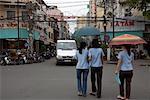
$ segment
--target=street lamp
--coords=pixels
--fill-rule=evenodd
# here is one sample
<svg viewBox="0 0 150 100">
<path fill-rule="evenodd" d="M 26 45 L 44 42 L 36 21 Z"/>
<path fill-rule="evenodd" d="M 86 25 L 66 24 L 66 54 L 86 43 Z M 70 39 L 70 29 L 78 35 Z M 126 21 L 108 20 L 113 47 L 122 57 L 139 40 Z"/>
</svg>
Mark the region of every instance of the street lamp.
<svg viewBox="0 0 150 100">
<path fill-rule="evenodd" d="M 17 49 L 19 49 L 19 36 L 20 38 L 19 33 L 19 0 L 17 0 L 17 27 L 18 39 Z"/>
<path fill-rule="evenodd" d="M 114 5 L 114 1 L 112 1 L 112 13 L 113 21 L 112 19 L 113 23 L 113 39 L 115 37 L 115 33 L 114 24 L 114 16 L 115 18 L 114 13 L 114 9 L 115 11 Z"/>
</svg>

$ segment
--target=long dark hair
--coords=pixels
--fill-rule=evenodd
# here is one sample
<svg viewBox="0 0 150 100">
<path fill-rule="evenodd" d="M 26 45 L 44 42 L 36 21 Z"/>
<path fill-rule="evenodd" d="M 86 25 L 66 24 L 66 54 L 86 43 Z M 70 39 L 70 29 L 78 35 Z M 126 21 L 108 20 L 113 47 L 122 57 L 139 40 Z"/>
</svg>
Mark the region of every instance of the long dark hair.
<svg viewBox="0 0 150 100">
<path fill-rule="evenodd" d="M 82 54 L 82 48 L 83 50 L 86 46 L 86 43 L 85 42 L 81 42 L 80 45 L 79 49 L 79 53 Z"/>
<path fill-rule="evenodd" d="M 131 55 L 131 50 L 130 52 L 131 46 L 132 45 L 124 45 L 125 49 L 126 49 L 129 56 Z"/>
<path fill-rule="evenodd" d="M 93 39 L 92 42 L 92 48 L 100 48 L 100 43 L 99 45 L 98 39 Z"/>
</svg>

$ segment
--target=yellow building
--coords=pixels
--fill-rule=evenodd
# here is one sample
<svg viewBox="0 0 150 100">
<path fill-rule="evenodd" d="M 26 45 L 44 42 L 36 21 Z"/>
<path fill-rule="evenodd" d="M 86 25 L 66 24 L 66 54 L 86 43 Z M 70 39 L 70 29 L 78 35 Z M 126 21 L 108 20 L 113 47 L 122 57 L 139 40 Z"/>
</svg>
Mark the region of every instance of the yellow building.
<svg viewBox="0 0 150 100">
<path fill-rule="evenodd" d="M 84 27 L 87 26 L 87 20 L 86 16 L 81 16 L 83 17 L 78 17 L 77 20 L 77 25 L 76 29 L 79 29 Z"/>
<path fill-rule="evenodd" d="M 0 50 L 5 49 L 32 49 L 39 50 L 39 46 L 36 45 L 37 44 L 39 45 L 39 42 L 36 43 L 36 41 L 40 41 L 44 43 L 45 44 L 49 44 L 49 41 L 48 41 L 50 37 L 48 36 L 55 36 L 53 35 L 49 35 L 50 32 L 53 33 L 48 29 L 50 26 L 48 22 L 48 19 L 46 15 L 46 8 L 47 6 L 43 0 L 0 0 Z M 29 46 L 33 45 L 32 46 L 32 47 Z M 41 21 L 43 22 L 40 22 Z"/>
</svg>

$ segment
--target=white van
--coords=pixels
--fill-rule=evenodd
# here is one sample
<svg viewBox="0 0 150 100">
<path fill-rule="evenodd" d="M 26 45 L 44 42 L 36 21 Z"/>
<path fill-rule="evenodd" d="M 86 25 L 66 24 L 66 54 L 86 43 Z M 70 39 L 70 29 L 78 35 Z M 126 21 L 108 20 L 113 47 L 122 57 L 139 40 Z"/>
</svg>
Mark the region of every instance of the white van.
<svg viewBox="0 0 150 100">
<path fill-rule="evenodd" d="M 74 40 L 57 40 L 56 53 L 56 61 L 57 59 L 56 64 L 60 64 L 62 62 L 66 62 L 69 63 L 67 62 L 76 63 L 75 55 L 76 53 L 77 48 L 76 43 L 76 41 Z"/>
</svg>

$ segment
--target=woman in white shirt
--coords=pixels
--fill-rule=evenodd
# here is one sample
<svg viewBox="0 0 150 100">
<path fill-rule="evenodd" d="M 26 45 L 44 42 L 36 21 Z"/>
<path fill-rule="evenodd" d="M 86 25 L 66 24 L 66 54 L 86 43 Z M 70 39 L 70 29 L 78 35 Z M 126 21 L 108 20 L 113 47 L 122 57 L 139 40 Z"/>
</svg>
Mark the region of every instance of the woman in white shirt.
<svg viewBox="0 0 150 100">
<path fill-rule="evenodd" d="M 102 80 L 103 64 L 103 59 L 104 53 L 102 49 L 101 49 L 97 39 L 93 39 L 92 44 L 92 48 L 89 49 L 89 58 L 90 62 L 89 62 L 91 69 L 91 78 L 92 92 L 89 94 L 93 95 L 97 95 L 97 98 L 101 98 L 101 92 Z M 97 87 L 95 84 L 96 78 L 97 80 Z"/>
<path fill-rule="evenodd" d="M 81 42 L 80 44 L 80 48 L 79 49 L 76 53 L 76 57 L 77 61 L 78 61 L 76 66 L 77 76 L 77 80 L 78 92 L 78 96 L 82 96 L 86 97 L 87 92 L 86 94 L 87 88 L 87 79 L 89 70 L 88 59 L 88 50 L 86 48 L 86 43 L 85 42 Z"/>
<path fill-rule="evenodd" d="M 132 46 L 128 45 L 124 45 L 123 47 L 123 51 L 119 52 L 118 57 L 118 64 L 117 64 L 115 72 L 116 74 L 119 73 L 119 77 L 121 82 L 120 87 L 120 95 L 116 97 L 119 99 L 128 100 L 130 97 L 131 86 L 131 82 L 133 74 L 133 68 L 134 54 L 130 51 L 130 47 Z M 126 82 L 126 96 L 124 96 L 124 79 Z"/>
</svg>

